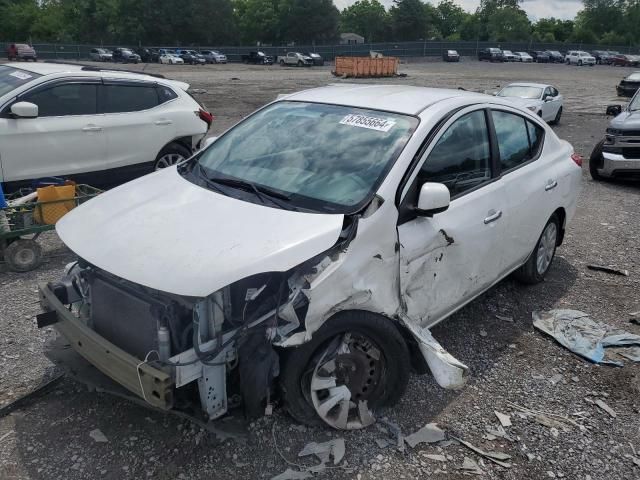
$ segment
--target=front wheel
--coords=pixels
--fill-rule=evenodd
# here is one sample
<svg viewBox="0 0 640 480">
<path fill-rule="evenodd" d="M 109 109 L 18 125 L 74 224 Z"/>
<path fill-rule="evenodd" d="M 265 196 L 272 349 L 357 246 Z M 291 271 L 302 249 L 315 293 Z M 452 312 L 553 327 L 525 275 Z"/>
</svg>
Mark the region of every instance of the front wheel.
<svg viewBox="0 0 640 480">
<path fill-rule="evenodd" d="M 280 62 L 279 62 L 281 67 L 284 67 L 285 66 L 285 62 L 284 60 L 280 60 Z"/>
<path fill-rule="evenodd" d="M 531 284 L 536 284 L 542 282 L 554 259 L 560 230 L 560 223 L 557 215 L 553 214 L 547 223 L 532 253 L 526 263 L 514 272 L 514 277 L 522 283 Z"/>
<path fill-rule="evenodd" d="M 304 64 L 300 59 L 297 64 L 298 67 L 303 67 L 304 65 Z"/>
<path fill-rule="evenodd" d="M 38 267 L 42 260 L 42 250 L 40 246 L 35 240 L 29 239 L 17 239 L 7 246 L 4 251 L 4 259 L 9 268 L 13 271 L 18 272 L 28 272 Z"/>
<path fill-rule="evenodd" d="M 334 428 L 347 430 L 364 428 L 375 421 L 369 410 L 382 406 L 394 405 L 401 398 L 407 386 L 410 368 L 409 352 L 403 337 L 390 320 L 379 315 L 361 311 L 341 312 L 321 327 L 309 342 L 291 351 L 285 359 L 280 378 L 280 384 L 286 408 L 290 415 L 298 421 L 309 425 L 326 424 Z"/>
<path fill-rule="evenodd" d="M 603 157 L 603 150 L 604 140 L 601 140 L 594 148 L 590 156 L 589 163 L 589 171 L 591 176 L 593 180 L 597 181 L 601 181 L 603 178 L 597 170 L 602 167 L 604 158 Z"/>
<path fill-rule="evenodd" d="M 177 143 L 171 143 L 163 148 L 157 156 L 154 165 L 154 171 L 172 166 L 190 157 L 192 153 L 184 146 Z"/>
<path fill-rule="evenodd" d="M 561 122 L 560 121 L 562 114 L 562 107 L 560 107 L 552 123 L 553 125 L 557 125 Z"/>
</svg>

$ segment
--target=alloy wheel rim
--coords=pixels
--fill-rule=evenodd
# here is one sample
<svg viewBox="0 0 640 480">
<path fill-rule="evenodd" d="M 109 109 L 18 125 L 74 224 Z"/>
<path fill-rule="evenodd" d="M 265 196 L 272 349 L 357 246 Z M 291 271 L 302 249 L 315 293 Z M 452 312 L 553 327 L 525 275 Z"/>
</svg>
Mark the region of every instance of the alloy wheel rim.
<svg viewBox="0 0 640 480">
<path fill-rule="evenodd" d="M 371 425 L 375 420 L 368 406 L 369 400 L 375 399 L 386 373 L 385 360 L 379 348 L 363 335 L 347 333 L 334 339 L 325 350 L 317 363 L 310 380 L 308 387 L 311 401 L 316 412 L 321 419 L 333 428 L 345 430 L 361 429 Z"/>
<path fill-rule="evenodd" d="M 552 222 L 547 225 L 542 235 L 538 246 L 536 262 L 538 274 L 542 275 L 547 271 L 552 261 L 555 252 L 557 237 L 557 226 Z"/>
<path fill-rule="evenodd" d="M 156 163 L 156 170 L 166 168 L 174 165 L 178 163 L 184 159 L 184 157 L 177 153 L 169 153 L 162 156 Z"/>
</svg>

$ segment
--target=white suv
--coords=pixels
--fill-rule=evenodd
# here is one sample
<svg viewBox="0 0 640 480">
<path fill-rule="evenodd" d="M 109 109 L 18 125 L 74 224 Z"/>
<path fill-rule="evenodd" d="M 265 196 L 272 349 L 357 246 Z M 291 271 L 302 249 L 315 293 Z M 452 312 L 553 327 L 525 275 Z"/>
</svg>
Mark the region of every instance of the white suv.
<svg viewBox="0 0 640 480">
<path fill-rule="evenodd" d="M 570 65 L 574 64 L 580 66 L 586 65 L 593 66 L 596 64 L 596 59 L 590 53 L 582 51 L 570 51 L 566 58 L 566 63 Z"/>
<path fill-rule="evenodd" d="M 0 181 L 17 186 L 35 178 L 60 176 L 98 185 L 118 183 L 176 163 L 190 156 L 207 132 L 213 117 L 187 93 L 188 84 L 148 75 L 76 65 L 46 63 L 25 65 L 8 63 L 0 66 Z"/>
</svg>

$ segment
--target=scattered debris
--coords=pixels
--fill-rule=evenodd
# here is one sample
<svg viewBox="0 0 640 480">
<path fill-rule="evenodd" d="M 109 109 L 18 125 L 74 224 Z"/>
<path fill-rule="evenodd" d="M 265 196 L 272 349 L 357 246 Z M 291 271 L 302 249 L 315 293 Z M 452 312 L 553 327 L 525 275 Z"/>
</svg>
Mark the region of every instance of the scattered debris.
<svg viewBox="0 0 640 480">
<path fill-rule="evenodd" d="M 484 330 L 480 330 L 479 334 L 480 334 L 481 337 L 486 337 L 488 335 L 486 331 Z"/>
<path fill-rule="evenodd" d="M 536 328 L 556 339 L 559 343 L 573 352 L 593 362 L 620 366 L 624 363 L 611 359 L 605 359 L 605 347 L 632 345 L 640 345 L 640 336 L 621 330 L 614 329 L 607 325 L 593 321 L 588 314 L 577 310 L 559 309 L 546 312 L 533 312 L 533 323 Z"/>
<path fill-rule="evenodd" d="M 12 434 L 15 432 L 12 430 L 11 430 L 0 437 L 0 444 L 3 441 Z"/>
<path fill-rule="evenodd" d="M 410 435 L 406 436 L 404 439 L 408 445 L 412 448 L 421 443 L 435 443 L 445 439 L 444 431 L 439 428 L 436 423 L 429 423 L 429 424 Z"/>
<path fill-rule="evenodd" d="M 549 380 L 550 383 L 555 386 L 557 384 L 563 380 L 563 375 L 561 374 L 555 374 L 557 375 L 553 375 Z"/>
<path fill-rule="evenodd" d="M 508 415 L 497 411 L 494 411 L 494 412 L 500 423 L 502 427 L 507 427 L 512 426 L 512 424 L 510 418 L 512 418 Z"/>
<path fill-rule="evenodd" d="M 333 464 L 338 465 L 345 455 L 345 442 L 343 438 L 338 438 L 326 442 L 320 443 L 312 442 L 308 444 L 299 452 L 298 457 L 302 457 L 311 455 L 315 455 L 320 461 L 322 465 L 329 462 L 331 457 L 333 457 Z"/>
<path fill-rule="evenodd" d="M 447 461 L 446 457 L 444 455 L 436 454 L 424 454 L 423 456 L 428 459 L 436 461 L 445 462 Z"/>
<path fill-rule="evenodd" d="M 496 464 L 506 468 L 510 468 L 511 464 L 504 461 L 509 460 L 511 456 L 507 454 L 499 452 L 488 452 L 484 451 L 477 447 L 463 440 L 453 437 L 458 441 L 469 449 L 482 456 L 486 458 Z"/>
<path fill-rule="evenodd" d="M 591 264 L 587 265 L 588 270 L 601 271 L 607 273 L 624 276 L 629 276 L 629 271 L 625 269 L 620 269 L 613 267 L 604 266 L 600 265 Z"/>
<path fill-rule="evenodd" d="M 388 427 L 389 431 L 385 432 L 396 438 L 396 446 L 400 452 L 404 452 L 405 445 L 404 436 L 399 426 L 396 424 L 390 421 L 386 418 L 384 418 L 379 421 Z M 378 426 L 381 431 L 385 427 Z M 389 442 L 389 445 L 392 445 L 392 442 Z"/>
<path fill-rule="evenodd" d="M 635 465 L 640 467 L 640 458 L 637 457 L 632 455 L 626 454 L 625 453 L 625 458 L 629 458 Z"/>
<path fill-rule="evenodd" d="M 388 440 L 386 439 L 376 439 L 375 441 L 379 448 L 385 448 L 393 444 Z"/>
<path fill-rule="evenodd" d="M 640 362 L 640 347 L 636 346 L 626 348 L 617 350 L 616 351 L 617 354 L 634 362 Z"/>
<path fill-rule="evenodd" d="M 616 418 L 617 416 L 616 412 L 602 400 L 601 399 L 597 399 L 596 401 L 595 399 L 595 405 L 596 405 L 603 410 L 608 413 L 611 417 Z"/>
<path fill-rule="evenodd" d="M 552 428 L 567 430 L 569 429 L 569 425 L 577 427 L 582 431 L 586 430 L 586 427 L 567 417 L 562 415 L 546 412 L 526 408 L 511 402 L 506 402 L 512 407 L 529 416 L 533 417 L 535 421 L 547 427 Z"/>
<path fill-rule="evenodd" d="M 498 319 L 502 321 L 513 323 L 514 321 L 513 317 L 509 316 L 505 316 L 497 314 L 493 315 Z"/>
<path fill-rule="evenodd" d="M 465 456 L 463 461 L 463 465 L 459 469 L 463 471 L 463 474 L 469 474 L 482 475 L 485 473 L 474 460 L 470 458 Z"/>
<path fill-rule="evenodd" d="M 308 471 L 297 471 L 289 468 L 284 472 L 271 478 L 271 480 L 301 480 L 310 478 L 314 475 Z"/>
<path fill-rule="evenodd" d="M 95 442 L 100 443 L 107 443 L 108 441 L 107 437 L 104 434 L 100 429 L 93 429 L 89 434 L 89 435 Z"/>
</svg>

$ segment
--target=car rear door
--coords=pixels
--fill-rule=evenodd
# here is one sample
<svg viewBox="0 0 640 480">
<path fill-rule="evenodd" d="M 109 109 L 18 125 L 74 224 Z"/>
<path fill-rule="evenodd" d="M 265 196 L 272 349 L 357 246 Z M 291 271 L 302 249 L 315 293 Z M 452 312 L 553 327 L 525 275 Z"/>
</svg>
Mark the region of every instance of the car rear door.
<svg viewBox="0 0 640 480">
<path fill-rule="evenodd" d="M 419 162 L 407 193 L 400 206 L 400 218 L 398 228 L 400 259 L 400 288 L 407 315 L 424 326 L 433 324 L 463 305 L 501 278 L 504 264 L 502 257 L 504 226 L 507 204 L 502 180 L 496 176 L 488 123 L 488 111 L 483 108 L 473 107 L 460 111 L 445 124 Z M 429 218 L 413 214 L 420 186 L 426 182 L 443 183 L 449 188 L 452 200 L 448 209 Z"/>
<path fill-rule="evenodd" d="M 153 162 L 161 149 L 175 138 L 176 126 L 167 105 L 177 99 L 177 94 L 167 87 L 160 87 L 154 82 L 105 79 L 101 89 L 100 108 L 104 115 L 104 124 L 108 142 L 107 149 L 108 168 L 113 169 L 147 167 Z"/>
<path fill-rule="evenodd" d="M 557 162 L 557 155 L 553 152 L 544 152 L 545 129 L 535 121 L 507 107 L 496 107 L 490 113 L 496 137 L 499 156 L 499 166 L 509 211 L 505 218 L 506 227 L 502 241 L 502 246 L 506 270 L 511 271 L 524 263 L 533 250 L 544 227 L 557 206 L 561 204 Z"/>
<path fill-rule="evenodd" d="M 38 118 L 11 118 L 9 104 L 3 111 L 0 123 L 4 123 L 0 148 L 4 181 L 16 181 L 51 176 L 67 176 L 74 178 L 76 174 L 103 170 L 106 166 L 106 142 L 103 119 L 97 109 L 97 92 L 99 85 L 99 79 L 80 78 L 51 82 L 34 88 L 19 96 L 16 100 L 38 104 L 39 114 Z"/>
</svg>

